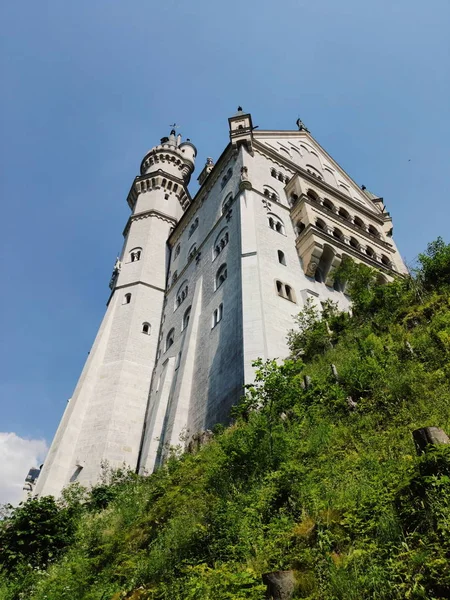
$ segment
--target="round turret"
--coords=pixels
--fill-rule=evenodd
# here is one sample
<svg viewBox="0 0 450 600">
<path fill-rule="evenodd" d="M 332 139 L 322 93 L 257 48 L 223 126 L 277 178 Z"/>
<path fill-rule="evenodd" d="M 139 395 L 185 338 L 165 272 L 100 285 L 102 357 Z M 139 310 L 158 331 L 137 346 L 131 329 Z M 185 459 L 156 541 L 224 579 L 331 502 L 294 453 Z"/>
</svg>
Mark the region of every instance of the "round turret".
<svg viewBox="0 0 450 600">
<path fill-rule="evenodd" d="M 140 171 L 142 175 L 147 175 L 155 172 L 161 171 L 182 180 L 187 185 L 194 170 L 197 151 L 194 145 L 188 140 L 181 142 L 181 136 L 176 134 L 175 130 L 172 129 L 169 136 L 161 138 L 160 144 L 149 151 L 142 161 Z"/>
</svg>

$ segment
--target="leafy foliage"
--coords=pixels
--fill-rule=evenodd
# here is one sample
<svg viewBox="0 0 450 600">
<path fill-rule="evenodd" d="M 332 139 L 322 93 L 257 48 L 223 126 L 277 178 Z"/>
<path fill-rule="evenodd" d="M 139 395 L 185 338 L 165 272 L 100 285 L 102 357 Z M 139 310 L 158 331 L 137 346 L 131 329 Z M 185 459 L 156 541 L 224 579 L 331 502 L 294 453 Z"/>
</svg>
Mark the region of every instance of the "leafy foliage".
<svg viewBox="0 0 450 600">
<path fill-rule="evenodd" d="M 305 306 L 288 338 L 292 356 L 282 363 L 258 360 L 255 364 L 255 380 L 234 412 L 234 423 L 226 428 L 216 427 L 213 441 L 194 454 L 173 455 L 164 467 L 145 479 L 123 470 L 111 472 L 91 491 L 68 487 L 61 502 L 46 498 L 30 501 L 5 515 L 0 528 L 1 553 L 0 600 L 150 600 L 207 599 L 262 600 L 265 596 L 261 573 L 294 568 L 297 584 L 295 597 L 313 600 L 410 599 L 438 600 L 450 597 L 450 449 L 446 446 L 429 448 L 422 456 L 416 456 L 411 431 L 431 424 L 450 432 L 450 301 L 447 284 L 450 262 L 448 247 L 439 240 L 430 247 L 411 276 L 380 286 L 375 271 L 347 262 L 340 271 L 353 300 L 352 316 L 340 313 L 329 303 L 320 314 L 312 305 Z"/>
</svg>

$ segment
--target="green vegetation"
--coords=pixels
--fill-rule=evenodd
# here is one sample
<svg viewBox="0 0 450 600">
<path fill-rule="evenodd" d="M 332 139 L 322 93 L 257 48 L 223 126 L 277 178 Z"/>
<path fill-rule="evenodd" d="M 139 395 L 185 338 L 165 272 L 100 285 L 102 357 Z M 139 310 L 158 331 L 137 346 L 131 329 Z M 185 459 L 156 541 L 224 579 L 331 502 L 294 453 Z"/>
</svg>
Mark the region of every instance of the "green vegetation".
<svg viewBox="0 0 450 600">
<path fill-rule="evenodd" d="M 0 526 L 0 600 L 115 600 L 264 599 L 261 573 L 282 569 L 295 569 L 297 588 L 295 597 L 313 600 L 412 599 L 442 599 L 450 597 L 450 446 L 436 446 L 417 457 L 411 434 L 416 427 L 438 426 L 450 433 L 450 246 L 439 240 L 430 245 L 412 276 L 383 286 L 377 285 L 377 273 L 365 267 L 346 262 L 337 276 L 347 280 L 353 303 L 353 316 L 341 314 L 329 303 L 320 317 L 310 304 L 302 311 L 289 338 L 292 357 L 279 366 L 275 361 L 257 362 L 257 379 L 235 411 L 233 425 L 216 431 L 214 439 L 195 454 L 182 454 L 175 449 L 165 468 L 145 479 L 126 472 L 105 473 L 105 480 L 88 493 L 74 485 L 57 504 L 52 499 L 31 500 L 8 512 Z"/>
</svg>

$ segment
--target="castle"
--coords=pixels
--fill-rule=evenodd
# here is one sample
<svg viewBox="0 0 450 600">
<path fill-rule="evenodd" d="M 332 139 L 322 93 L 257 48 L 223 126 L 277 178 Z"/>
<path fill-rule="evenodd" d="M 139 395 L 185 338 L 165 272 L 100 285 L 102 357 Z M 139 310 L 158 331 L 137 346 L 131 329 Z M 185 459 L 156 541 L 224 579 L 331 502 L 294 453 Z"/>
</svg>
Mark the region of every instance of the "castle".
<svg viewBox="0 0 450 600">
<path fill-rule="evenodd" d="M 392 237 L 392 221 L 381 198 L 358 186 L 313 138 L 300 119 L 294 131 L 271 131 L 254 128 L 251 116 L 240 108 L 229 120 L 229 142 L 216 162 L 209 158 L 198 179 L 200 188 L 192 199 L 187 187 L 195 165 L 197 150 L 190 140 L 182 141 L 174 130 L 145 155 L 127 198 L 131 213 L 124 230 L 124 246 L 112 273 L 107 311 L 75 390 L 67 406 L 34 490 L 38 495 L 59 495 L 66 484 L 76 481 L 88 486 L 98 480 L 103 460 L 113 467 L 125 464 L 142 473 L 150 473 L 161 464 L 170 446 L 176 446 L 219 422 L 226 423 L 231 409 L 243 394 L 243 385 L 252 381 L 254 359 L 287 356 L 286 333 L 308 298 L 317 304 L 332 299 L 344 310 L 350 305 L 343 283 L 333 276 L 345 255 L 377 269 L 383 282 L 406 270 Z"/>
</svg>

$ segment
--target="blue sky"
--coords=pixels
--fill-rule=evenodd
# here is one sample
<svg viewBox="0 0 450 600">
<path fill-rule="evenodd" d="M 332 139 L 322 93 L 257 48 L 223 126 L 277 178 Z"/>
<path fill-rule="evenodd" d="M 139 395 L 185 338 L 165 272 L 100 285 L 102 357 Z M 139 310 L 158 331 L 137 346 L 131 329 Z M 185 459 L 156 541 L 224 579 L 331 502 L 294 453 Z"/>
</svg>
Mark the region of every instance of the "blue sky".
<svg viewBox="0 0 450 600">
<path fill-rule="evenodd" d="M 180 123 L 183 137 L 191 137 L 199 151 L 197 175 L 207 156 L 218 157 L 227 142 L 227 119 L 240 103 L 262 129 L 293 129 L 299 115 L 315 137 L 356 181 L 383 197 L 394 219 L 394 235 L 403 257 L 410 263 L 438 234 L 449 240 L 449 181 L 450 3 L 446 0 L 421 1 L 301 0 L 182 1 L 104 0 L 3 2 L 0 11 L 2 25 L 0 117 L 1 121 L 2 263 L 0 386 L 0 430 L 22 437 L 50 441 L 79 375 L 105 309 L 111 270 L 122 241 L 121 234 L 128 212 L 125 198 L 145 152 L 168 132 L 170 122 Z"/>
</svg>

